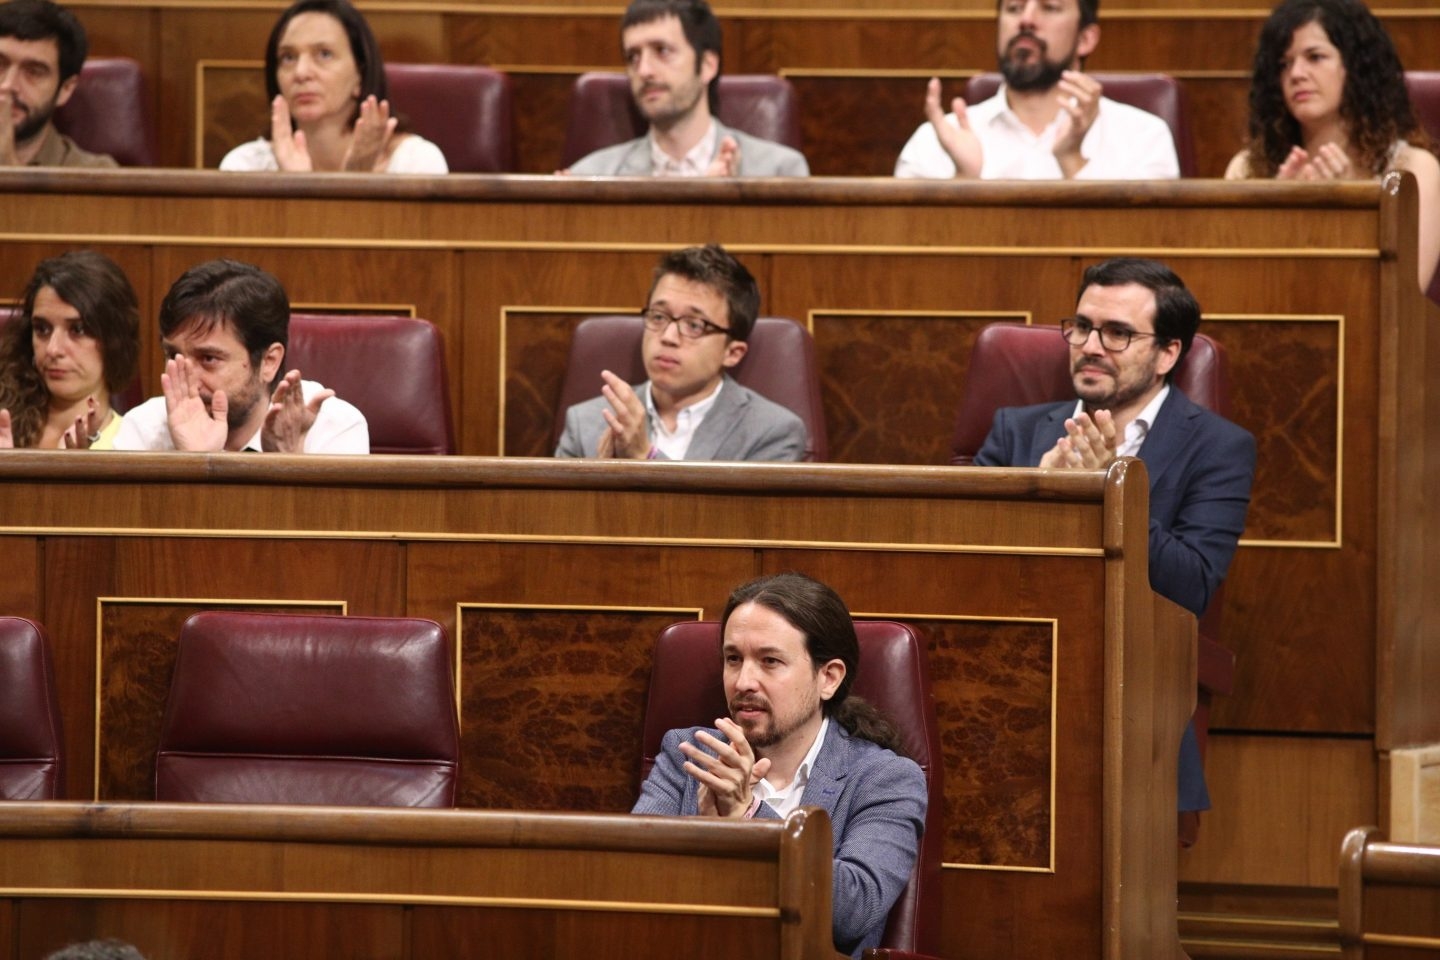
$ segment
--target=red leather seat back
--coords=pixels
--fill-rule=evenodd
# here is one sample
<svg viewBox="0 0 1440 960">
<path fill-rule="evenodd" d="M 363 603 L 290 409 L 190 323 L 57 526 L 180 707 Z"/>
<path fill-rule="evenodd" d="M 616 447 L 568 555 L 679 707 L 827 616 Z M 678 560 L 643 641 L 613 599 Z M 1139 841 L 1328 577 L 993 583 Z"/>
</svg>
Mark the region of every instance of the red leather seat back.
<svg viewBox="0 0 1440 960">
<path fill-rule="evenodd" d="M 984 328 L 975 341 L 952 441 L 952 464 L 971 465 L 992 425 L 995 412 L 1002 407 L 1030 405 L 1076 398 L 1069 368 L 1068 346 L 1056 326 L 995 323 Z M 1197 333 L 1187 354 L 1176 371 L 1173 383 L 1194 402 L 1223 416 L 1229 413 L 1228 372 L 1221 345 L 1206 335 Z"/>
<path fill-rule="evenodd" d="M 1440 144 L 1440 71 L 1406 71 L 1405 82 L 1416 118 L 1433 142 Z M 1440 269 L 1437 269 L 1428 291 L 1431 300 L 1440 303 Z"/>
<path fill-rule="evenodd" d="M 454 806 L 459 763 L 459 738 L 450 649 L 442 626 L 428 620 L 206 612 L 191 616 L 182 627 L 157 757 L 156 799 L 173 801 L 445 807 Z"/>
<path fill-rule="evenodd" d="M 802 325 L 788 319 L 760 317 L 751 333 L 745 358 L 729 372 L 735 381 L 796 413 L 805 424 L 808 436 L 805 461 L 825 461 L 828 452 L 817 362 L 812 338 Z M 607 315 L 587 318 L 578 325 L 574 333 L 554 425 L 553 440 L 558 443 L 568 407 L 600 395 L 601 370 L 609 370 L 633 385 L 647 380 L 640 349 L 644 328 L 639 315 Z"/>
<path fill-rule="evenodd" d="M 56 683 L 47 634 L 39 623 L 16 617 L 0 617 L 0 800 L 53 800 L 62 796 L 64 783 L 63 738 Z"/>
<path fill-rule="evenodd" d="M 452 426 L 442 336 L 430 322 L 409 317 L 353 315 L 291 314 L 286 367 L 300 370 L 303 377 L 335 390 L 338 397 L 355 405 L 367 417 L 372 453 L 413 454 L 452 454 Z"/>
<path fill-rule="evenodd" d="M 442 64 L 386 64 L 386 75 L 392 107 L 407 118 L 411 130 L 440 147 L 452 172 L 481 173 L 501 173 L 515 170 L 511 80 L 506 73 L 481 66 Z"/>
<path fill-rule="evenodd" d="M 1123 74 L 1093 73 L 1093 77 L 1102 84 L 1104 97 L 1142 109 L 1163 119 L 1170 128 L 1174 140 L 1181 177 L 1197 176 L 1196 149 L 1189 113 L 1189 102 L 1185 88 L 1173 78 L 1164 74 Z M 964 98 L 969 105 L 993 97 L 1001 82 L 999 73 L 984 73 L 971 78 L 967 83 Z"/>
<path fill-rule="evenodd" d="M 123 414 L 144 400 L 138 375 L 119 393 L 111 396 L 111 405 L 117 412 Z M 19 318 L 21 314 L 21 306 L 6 306 L 0 305 L 0 329 L 10 322 Z"/>
<path fill-rule="evenodd" d="M 595 150 L 625 142 L 643 135 L 649 124 L 635 107 L 626 74 L 593 71 L 577 78 L 571 94 L 565 142 L 560 167 L 568 167 Z M 719 118 L 725 125 L 764 139 L 801 149 L 801 136 L 798 101 L 792 85 L 785 78 L 773 75 L 723 75 L 719 81 Z"/>
<path fill-rule="evenodd" d="M 91 57 L 82 66 L 78 85 L 67 103 L 55 112 L 55 127 L 86 150 L 111 156 L 122 166 L 156 166 L 158 153 L 155 130 L 140 64 L 130 58 L 97 58 Z"/>
<path fill-rule="evenodd" d="M 925 832 L 921 842 L 920 856 L 909 884 L 889 914 L 882 947 L 938 954 L 940 883 L 944 826 L 943 762 L 940 738 L 928 673 L 925 640 L 911 625 L 886 621 L 855 621 L 861 660 L 852 692 L 881 709 L 900 729 L 907 752 L 925 771 L 929 793 Z M 666 730 L 709 724 L 727 712 L 723 689 L 720 628 L 717 621 L 675 623 L 663 631 L 656 641 L 642 739 L 642 779 L 649 774 Z"/>
</svg>

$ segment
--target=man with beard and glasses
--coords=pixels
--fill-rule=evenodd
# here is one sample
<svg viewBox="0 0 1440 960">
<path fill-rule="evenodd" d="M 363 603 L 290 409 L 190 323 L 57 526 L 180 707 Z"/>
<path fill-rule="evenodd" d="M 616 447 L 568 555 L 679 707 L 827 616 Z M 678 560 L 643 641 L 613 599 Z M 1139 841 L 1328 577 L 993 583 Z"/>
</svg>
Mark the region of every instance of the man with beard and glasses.
<svg viewBox="0 0 1440 960">
<path fill-rule="evenodd" d="M 705 0 L 634 0 L 624 14 L 621 26 L 622 52 L 634 102 L 651 127 L 645 136 L 588 154 L 562 174 L 593 176 L 809 176 L 807 160 L 795 149 L 728 128 L 716 118 L 722 42 L 721 27 Z"/>
<path fill-rule="evenodd" d="M 116 161 L 107 155 L 88 153 L 54 128 L 52 115 L 70 99 L 79 81 L 79 72 L 86 58 L 87 42 L 84 29 L 73 14 L 49 0 L 13 0 L 0 5 L 0 166 L 116 167 Z"/>
<path fill-rule="evenodd" d="M 1100 83 L 1080 70 L 1099 42 L 1098 0 L 1000 0 L 996 49 L 1004 82 L 993 98 L 969 107 L 958 97 L 952 101 L 952 114 L 943 114 L 939 78 L 930 79 L 925 102 L 926 122 L 919 127 L 901 152 L 894 175 L 908 178 L 1055 179 L 1120 180 L 1178 178 L 1180 169 L 1172 136 L 1166 122 L 1147 112 L 1103 97 Z"/>
<path fill-rule="evenodd" d="M 831 819 L 835 856 L 833 864 L 833 937 L 838 951 L 856 956 L 879 943 L 888 912 L 908 882 L 925 825 L 927 786 L 919 765 L 902 755 L 897 728 L 872 706 L 849 692 L 858 670 L 859 646 L 850 614 L 841 598 L 828 586 L 794 572 L 758 578 L 735 589 L 721 613 L 723 681 L 730 716 L 716 719 L 714 728 L 698 727 L 668 731 L 632 813 L 656 815 L 703 815 L 735 819 L 784 817 L 803 804 L 823 807 Z"/>
<path fill-rule="evenodd" d="M 1166 266 L 1153 260 L 1117 258 L 1088 267 L 1083 276 L 1074 317 L 1062 321 L 1078 400 L 997 410 L 991 430 L 974 460 L 975 465 L 1101 470 L 1119 456 L 1137 456 L 1145 462 L 1150 481 L 1149 578 L 1154 591 L 1201 617 L 1224 578 L 1244 528 L 1256 458 L 1255 439 L 1244 429 L 1192 402 L 1171 383 L 1173 372 L 1188 350 L 1200 321 L 1200 307 L 1181 279 Z M 1210 806 L 1193 729 L 1188 728 L 1181 746 L 1179 810 L 1200 811 Z"/>
<path fill-rule="evenodd" d="M 316 382 L 302 380 L 298 369 L 282 374 L 291 306 L 277 278 L 250 264 L 221 259 L 192 267 L 174 283 L 161 305 L 159 317 L 162 350 L 167 359 L 161 380 L 163 393 L 126 413 L 114 442 L 115 450 L 219 452 L 223 451 L 354 454 L 369 453 L 368 426 L 361 412 Z"/>
</svg>

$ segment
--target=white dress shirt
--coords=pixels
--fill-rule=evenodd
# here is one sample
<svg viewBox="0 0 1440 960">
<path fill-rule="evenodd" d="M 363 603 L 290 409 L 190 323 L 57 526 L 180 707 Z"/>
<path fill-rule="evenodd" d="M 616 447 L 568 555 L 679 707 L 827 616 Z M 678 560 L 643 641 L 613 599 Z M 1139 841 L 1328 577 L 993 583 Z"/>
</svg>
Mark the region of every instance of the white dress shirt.
<svg viewBox="0 0 1440 960">
<path fill-rule="evenodd" d="M 360 411 L 351 404 L 337 397 L 331 397 L 322 403 L 314 423 L 304 439 L 303 452 L 309 454 L 369 454 L 368 425 Z M 114 442 L 114 449 L 133 451 L 167 451 L 176 449 L 169 428 L 165 398 L 161 396 L 150 399 L 129 411 L 124 417 Z M 301 380 L 303 397 L 307 401 L 325 388 L 316 381 Z M 261 452 L 261 427 L 244 446 L 244 451 Z M 262 397 L 261 402 L 267 402 L 268 397 Z"/>
<path fill-rule="evenodd" d="M 1165 121 L 1151 113 L 1102 97 L 1096 118 L 1081 145 L 1081 154 L 1088 160 L 1075 179 L 1112 180 L 1178 179 L 1179 167 L 1173 138 Z M 1060 123 L 1067 115 L 1062 111 L 1039 135 L 1030 130 L 1009 107 L 1004 85 L 993 97 L 966 109 L 969 125 L 981 141 L 983 153 L 981 179 L 1062 180 L 1063 173 L 1052 151 Z M 920 125 L 902 151 L 895 169 L 895 177 L 946 179 L 955 177 L 956 166 L 940 143 L 933 127 L 928 121 Z M 947 114 L 943 122 L 959 126 L 954 114 Z"/>
<path fill-rule="evenodd" d="M 767 803 L 783 819 L 799 807 L 811 771 L 825 739 L 829 721 L 827 716 L 822 722 L 813 742 L 799 766 L 790 783 L 782 788 L 773 787 L 768 780 L 763 779 L 753 787 L 754 796 L 761 802 Z"/>
<path fill-rule="evenodd" d="M 1117 447 L 1117 456 L 1137 456 L 1159 412 L 1170 392 L 1170 387 L 1167 383 L 1125 428 L 1123 436 Z M 1072 415 L 1072 419 L 1084 412 L 1084 400 L 1079 400 Z"/>
<path fill-rule="evenodd" d="M 676 429 L 672 432 L 666 427 L 654 404 L 650 382 L 646 382 L 643 389 L 643 399 L 649 423 L 652 444 L 670 460 L 683 460 L 698 428 L 715 404 L 724 386 L 723 377 L 714 391 L 706 398 L 676 411 Z"/>
</svg>

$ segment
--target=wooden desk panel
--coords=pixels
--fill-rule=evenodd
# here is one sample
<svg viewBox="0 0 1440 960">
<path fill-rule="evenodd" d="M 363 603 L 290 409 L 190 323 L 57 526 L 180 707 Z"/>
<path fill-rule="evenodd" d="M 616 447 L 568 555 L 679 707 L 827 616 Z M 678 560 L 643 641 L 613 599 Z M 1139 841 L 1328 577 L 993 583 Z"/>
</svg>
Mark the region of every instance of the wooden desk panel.
<svg viewBox="0 0 1440 960">
<path fill-rule="evenodd" d="M 1045 476 L 1029 471 L 779 465 L 631 464 L 454 458 L 335 458 L 33 453 L 0 459 L 12 522 L 0 535 L 23 547 L 44 536 L 32 613 L 49 625 L 57 656 L 71 758 L 70 794 L 119 801 L 146 795 L 145 759 L 166 686 L 169 627 L 196 606 L 301 607 L 433 617 L 456 642 L 462 734 L 462 799 L 467 805 L 522 809 L 624 811 L 636 795 L 643 701 L 652 640 L 663 623 L 714 615 L 730 587 L 758 572 L 799 568 L 835 583 L 857 613 L 913 620 L 929 632 L 947 766 L 955 770 L 944 841 L 947 955 L 1003 950 L 1100 957 L 1115 943 L 1142 944 L 1145 956 L 1174 956 L 1174 755 L 1193 689 L 1193 620 L 1149 591 L 1145 573 L 1147 488 L 1142 465 L 1129 460 L 1105 474 Z M 1008 919 L 998 924 L 968 911 L 980 898 Z M 436 917 L 435 938 L 459 920 Z M 115 922 L 142 922 L 117 907 Z"/>
<path fill-rule="evenodd" d="M 0 825 L 0 891 L 10 910 L 0 914 L 0 938 L 6 958 L 27 960 L 71 941 L 111 935 L 135 942 L 151 956 L 198 956 L 226 960 L 262 956 L 274 958 L 460 956 L 479 943 L 513 945 L 519 954 L 566 958 L 668 957 L 683 926 L 689 956 L 716 958 L 746 956 L 823 960 L 834 958 L 830 927 L 830 828 L 823 811 L 800 811 L 785 822 L 735 824 L 672 819 L 340 808 L 141 805 L 10 804 Z"/>
</svg>

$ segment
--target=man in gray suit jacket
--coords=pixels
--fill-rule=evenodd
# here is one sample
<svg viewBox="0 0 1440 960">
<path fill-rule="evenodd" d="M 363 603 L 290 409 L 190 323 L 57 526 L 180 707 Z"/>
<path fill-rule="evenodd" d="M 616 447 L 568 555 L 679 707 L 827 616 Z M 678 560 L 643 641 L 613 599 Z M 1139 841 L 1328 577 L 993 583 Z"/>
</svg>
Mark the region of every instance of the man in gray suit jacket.
<svg viewBox="0 0 1440 960">
<path fill-rule="evenodd" d="M 633 0 L 622 19 L 621 36 L 626 71 L 637 108 L 651 124 L 646 136 L 589 154 L 567 170 L 572 175 L 599 176 L 808 176 L 808 164 L 797 150 L 725 127 L 715 116 L 721 60 L 721 27 L 705 0 Z"/>
<path fill-rule="evenodd" d="M 833 935 L 836 949 L 855 956 L 880 942 L 888 913 L 909 880 L 924 829 L 928 793 L 923 772 L 914 761 L 898 753 L 899 736 L 894 726 L 872 706 L 849 693 L 858 671 L 859 646 L 851 617 L 841 598 L 827 586 L 795 572 L 759 578 L 735 589 L 721 614 L 723 679 L 730 716 L 718 719 L 716 727 L 669 730 L 632 813 L 660 815 L 706 815 L 737 819 L 784 817 L 803 804 L 823 807 L 831 819 L 835 855 L 832 873 Z"/>
<path fill-rule="evenodd" d="M 638 459 L 742 460 L 793 461 L 804 457 L 806 430 L 798 415 L 735 382 L 724 373 L 742 359 L 759 310 L 760 294 L 750 271 L 717 245 L 684 249 L 664 256 L 656 269 L 644 316 L 645 327 L 641 350 L 648 381 L 633 387 L 609 371 L 602 372 L 601 396 L 569 408 L 556 457 L 610 457 Z"/>
</svg>

